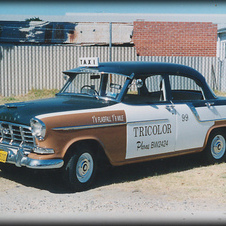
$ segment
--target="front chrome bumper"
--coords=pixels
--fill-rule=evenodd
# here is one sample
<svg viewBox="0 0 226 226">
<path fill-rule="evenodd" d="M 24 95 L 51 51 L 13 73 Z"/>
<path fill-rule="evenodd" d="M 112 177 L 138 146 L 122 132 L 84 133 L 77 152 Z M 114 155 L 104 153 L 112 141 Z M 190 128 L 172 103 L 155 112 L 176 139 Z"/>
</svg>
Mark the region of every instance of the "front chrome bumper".
<svg viewBox="0 0 226 226">
<path fill-rule="evenodd" d="M 42 160 L 29 158 L 28 155 L 30 153 L 22 148 L 18 148 L 8 145 L 6 145 L 0 144 L 0 149 L 7 152 L 8 153 L 6 161 L 6 163 L 14 164 L 18 167 L 25 166 L 28 168 L 39 169 L 49 169 L 60 168 L 63 166 L 64 162 L 62 159 L 48 159 Z"/>
</svg>

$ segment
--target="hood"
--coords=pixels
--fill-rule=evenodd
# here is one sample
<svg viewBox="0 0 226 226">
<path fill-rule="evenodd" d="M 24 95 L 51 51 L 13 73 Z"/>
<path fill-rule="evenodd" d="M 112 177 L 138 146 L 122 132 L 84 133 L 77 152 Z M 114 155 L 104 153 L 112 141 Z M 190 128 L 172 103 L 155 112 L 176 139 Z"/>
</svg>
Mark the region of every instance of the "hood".
<svg viewBox="0 0 226 226">
<path fill-rule="evenodd" d="M 0 106 L 0 121 L 5 121 L 19 124 L 30 125 L 30 119 L 38 115 L 43 114 L 58 112 L 76 110 L 82 110 L 87 109 L 100 108 L 116 104 L 116 102 L 110 101 L 106 101 L 102 99 L 97 99 L 94 97 L 72 96 L 57 96 L 52 98 L 36 100 L 32 101 L 15 103 L 10 103 Z"/>
</svg>

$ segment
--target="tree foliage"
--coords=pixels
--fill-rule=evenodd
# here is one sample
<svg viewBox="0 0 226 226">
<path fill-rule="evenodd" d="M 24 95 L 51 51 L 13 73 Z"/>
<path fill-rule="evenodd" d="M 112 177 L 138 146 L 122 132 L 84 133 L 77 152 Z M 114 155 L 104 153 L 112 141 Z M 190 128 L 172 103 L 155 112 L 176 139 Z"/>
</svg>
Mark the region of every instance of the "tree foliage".
<svg viewBox="0 0 226 226">
<path fill-rule="evenodd" d="M 25 19 L 25 21 L 43 21 L 38 17 L 31 17 L 33 18 Z"/>
</svg>

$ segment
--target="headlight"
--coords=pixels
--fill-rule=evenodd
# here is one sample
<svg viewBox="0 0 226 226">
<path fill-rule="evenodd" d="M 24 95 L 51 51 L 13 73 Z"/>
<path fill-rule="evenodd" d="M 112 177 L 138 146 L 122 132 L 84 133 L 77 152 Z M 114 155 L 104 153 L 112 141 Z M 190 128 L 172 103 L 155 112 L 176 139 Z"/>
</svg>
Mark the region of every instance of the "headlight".
<svg viewBox="0 0 226 226">
<path fill-rule="evenodd" d="M 39 140 L 43 140 L 45 136 L 46 132 L 46 127 L 44 123 L 40 120 L 36 118 L 32 118 L 30 122 L 32 133 L 32 135 L 36 137 Z"/>
</svg>

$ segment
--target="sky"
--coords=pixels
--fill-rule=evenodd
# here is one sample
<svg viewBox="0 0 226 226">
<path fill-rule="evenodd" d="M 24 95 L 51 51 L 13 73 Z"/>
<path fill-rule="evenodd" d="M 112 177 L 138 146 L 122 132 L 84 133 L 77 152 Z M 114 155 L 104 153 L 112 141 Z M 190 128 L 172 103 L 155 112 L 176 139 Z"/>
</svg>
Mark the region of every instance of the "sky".
<svg viewBox="0 0 226 226">
<path fill-rule="evenodd" d="M 4 1 L 0 0 L 0 14 L 23 15 L 64 15 L 67 13 L 171 13 L 176 14 L 180 13 L 199 14 L 226 14 L 226 1 L 222 0 L 214 0 L 198 1 L 200 0 L 192 1 L 182 1 L 184 0 L 176 1 L 147 1 L 143 0 L 139 1 L 128 1 L 122 0 L 106 1 L 88 1 L 90 0 L 76 1 L 63 0 L 59 1 L 42 0 L 24 1 L 11 1 L 13 0 Z"/>
</svg>

